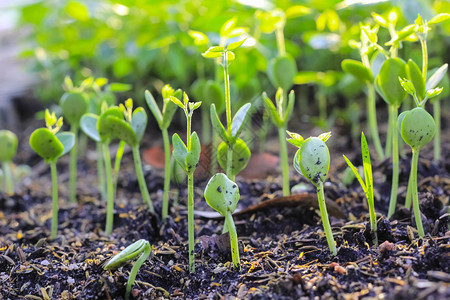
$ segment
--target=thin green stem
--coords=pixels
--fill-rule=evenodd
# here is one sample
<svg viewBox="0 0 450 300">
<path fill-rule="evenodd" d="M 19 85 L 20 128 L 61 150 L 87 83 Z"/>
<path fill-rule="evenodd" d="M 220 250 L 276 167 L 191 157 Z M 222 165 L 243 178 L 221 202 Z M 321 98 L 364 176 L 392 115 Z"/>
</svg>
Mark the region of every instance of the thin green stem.
<svg viewBox="0 0 450 300">
<path fill-rule="evenodd" d="M 386 158 L 391 157 L 392 145 L 393 134 L 392 133 L 392 119 L 391 121 L 392 116 L 389 112 L 388 114 L 388 130 L 386 139 L 385 152 L 385 156 Z"/>
<path fill-rule="evenodd" d="M 105 168 L 107 183 L 106 181 L 107 189 L 107 204 L 106 221 L 105 234 L 109 236 L 112 232 L 113 227 L 114 211 L 114 190 L 112 172 L 111 161 L 108 143 L 103 143 L 103 155 L 105 164 Z"/>
<path fill-rule="evenodd" d="M 115 159 L 114 170 L 114 191 L 114 195 L 116 195 L 117 185 L 118 180 L 118 176 L 120 169 L 121 161 L 123 156 L 125 145 L 125 141 L 123 141 L 121 140 L 119 144 L 118 150 L 117 150 Z"/>
<path fill-rule="evenodd" d="M 52 213 L 51 234 L 51 239 L 53 240 L 57 238 L 58 222 L 58 212 L 59 208 L 58 203 L 58 186 L 57 175 L 56 160 L 52 162 L 50 162 L 50 163 L 52 182 Z"/>
<path fill-rule="evenodd" d="M 76 193 L 77 171 L 77 159 L 78 153 L 77 155 L 78 145 L 78 125 L 71 125 L 71 130 L 74 134 L 74 145 L 71 151 L 70 156 L 70 168 L 69 189 L 69 201 L 73 203 L 77 202 L 76 201 Z"/>
<path fill-rule="evenodd" d="M 326 207 L 324 192 L 323 188 L 323 184 L 319 179 L 319 186 L 317 189 L 317 193 L 320 211 L 323 225 L 326 236 L 327 242 L 332 255 L 337 255 L 337 252 L 336 247 L 331 228 Z"/>
<path fill-rule="evenodd" d="M 387 217 L 390 218 L 394 214 L 396 206 L 397 200 L 398 187 L 399 173 L 399 164 L 398 147 L 397 116 L 398 112 L 398 108 L 390 104 L 389 109 L 389 115 L 390 113 L 389 120 L 393 123 L 388 126 L 392 128 L 392 181 L 389 210 Z"/>
<path fill-rule="evenodd" d="M 234 181 L 234 177 L 232 174 L 232 168 L 233 150 L 233 146 L 229 145 L 228 144 L 227 153 L 227 159 L 226 174 L 229 179 L 230 177 L 230 180 Z"/>
<path fill-rule="evenodd" d="M 412 182 L 413 178 L 413 174 L 411 170 L 409 175 L 407 191 L 405 202 L 405 208 L 409 209 L 411 208 L 412 196 L 412 192 L 413 184 Z"/>
<path fill-rule="evenodd" d="M 149 256 L 151 252 L 151 248 L 150 244 L 147 244 L 144 249 L 144 252 L 135 263 L 131 271 L 130 272 L 129 278 L 127 284 L 125 296 L 125 300 L 128 300 L 131 292 L 132 285 L 133 285 L 138 272 L 141 267 L 145 261 Z"/>
<path fill-rule="evenodd" d="M 223 55 L 223 62 L 224 74 L 225 94 L 226 110 L 226 114 L 227 126 L 228 134 L 231 138 L 231 124 L 232 126 L 231 119 L 231 109 L 230 88 L 230 84 L 228 68 L 228 59 L 226 51 Z"/>
<path fill-rule="evenodd" d="M 289 174 L 289 166 L 287 148 L 287 144 L 285 136 L 286 136 L 286 127 L 280 127 L 278 129 L 280 144 L 280 158 L 282 166 L 283 189 L 283 196 L 288 196 L 290 195 Z"/>
<path fill-rule="evenodd" d="M 426 37 L 425 38 L 421 37 L 420 40 L 422 51 L 422 74 L 424 82 L 426 82 L 427 78 L 428 59 L 428 52 L 427 48 Z"/>
<path fill-rule="evenodd" d="M 227 211 L 227 213 L 225 216 L 226 223 L 228 228 L 230 238 L 231 250 L 233 264 L 235 268 L 240 269 L 240 257 L 239 252 L 238 239 L 235 225 L 230 211 Z"/>
<path fill-rule="evenodd" d="M 166 129 L 162 129 L 163 139 L 164 143 L 165 159 L 164 190 L 162 208 L 162 218 L 164 219 L 168 216 L 169 196 L 170 185 L 171 177 L 171 165 L 170 143 L 169 139 L 168 130 Z"/>
<path fill-rule="evenodd" d="M 440 105 L 440 101 L 441 100 L 437 99 L 433 102 L 433 112 L 436 130 L 434 138 L 434 160 L 437 161 L 440 159 L 441 155 L 441 146 L 440 142 L 441 126 L 441 116 Z"/>
<path fill-rule="evenodd" d="M 98 189 L 100 193 L 103 200 L 106 200 L 107 198 L 106 186 L 105 177 L 104 161 L 103 157 L 102 146 L 100 142 L 96 142 L 97 158 L 97 173 L 98 177 L 99 185 Z"/>
<path fill-rule="evenodd" d="M 2 167 L 4 176 L 5 186 L 5 190 L 7 194 L 12 195 L 14 192 L 14 188 L 11 171 L 10 166 L 10 162 L 4 161 L 2 163 Z"/>
<path fill-rule="evenodd" d="M 283 30 L 284 28 L 284 26 L 278 26 L 276 29 L 275 35 L 276 35 L 277 46 L 279 54 L 279 56 L 285 56 L 286 54 L 285 43 Z"/>
<path fill-rule="evenodd" d="M 371 227 L 371 231 L 373 235 L 373 242 L 375 246 L 378 246 L 377 227 L 377 222 L 375 210 L 374 205 L 373 186 L 372 186 L 368 196 L 369 212 Z"/>
<path fill-rule="evenodd" d="M 367 113 L 369 125 L 371 136 L 373 142 L 379 159 L 382 160 L 384 159 L 384 154 L 381 143 L 379 135 L 376 114 L 376 96 L 375 89 L 373 84 L 367 84 L 368 91 L 367 100 Z"/>
<path fill-rule="evenodd" d="M 417 150 L 413 149 L 412 152 L 412 164 L 411 168 L 412 176 L 412 185 L 413 183 L 412 192 L 414 214 L 416 225 L 418 231 L 419 237 L 423 238 L 424 236 L 424 231 L 422 223 L 421 214 L 419 204 L 418 194 L 417 181 L 417 168 L 418 164 L 419 152 L 421 150 Z"/>
<path fill-rule="evenodd" d="M 194 183 L 193 174 L 189 174 L 188 177 L 188 234 L 189 248 L 188 246 L 189 254 L 189 269 L 191 273 L 195 273 L 195 257 L 194 248 L 195 244 L 194 227 L 194 189 L 193 191 Z"/>
<path fill-rule="evenodd" d="M 143 172 L 139 149 L 139 145 L 132 147 L 133 156 L 135 167 L 138 182 L 143 200 L 148 206 L 150 211 L 154 212 L 153 204 L 152 204 L 147 186 Z"/>
</svg>

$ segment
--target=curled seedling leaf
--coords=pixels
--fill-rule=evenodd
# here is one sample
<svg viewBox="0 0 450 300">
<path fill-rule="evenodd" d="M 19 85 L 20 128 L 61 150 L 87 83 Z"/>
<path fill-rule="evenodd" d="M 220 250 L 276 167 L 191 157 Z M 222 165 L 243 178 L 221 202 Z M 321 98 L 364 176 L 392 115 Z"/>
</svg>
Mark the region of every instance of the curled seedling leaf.
<svg viewBox="0 0 450 300">
<path fill-rule="evenodd" d="M 294 82 L 294 78 L 297 73 L 297 67 L 294 59 L 290 55 L 281 56 L 277 57 L 270 62 L 268 68 L 268 75 L 271 82 L 273 86 L 282 88 L 283 90 L 287 90 L 291 87 Z"/>
<path fill-rule="evenodd" d="M 231 176 L 235 176 L 246 167 L 250 159 L 251 155 L 250 149 L 248 147 L 242 139 L 238 138 L 233 146 L 232 153 L 232 159 Z M 227 166 L 227 157 L 228 145 L 223 141 L 219 146 L 217 151 L 218 159 L 221 168 L 225 170 Z"/>
<path fill-rule="evenodd" d="M 72 125 L 78 125 L 82 116 L 88 111 L 89 103 L 89 98 L 87 94 L 83 92 L 77 91 L 69 91 L 64 93 L 59 103 L 62 109 L 64 117 L 67 122 Z"/>
<path fill-rule="evenodd" d="M 8 130 L 0 130 L 0 162 L 10 162 L 16 154 L 18 144 L 18 140 L 16 135 L 12 132 Z"/>
<path fill-rule="evenodd" d="M 402 117 L 401 128 L 401 133 L 402 137 L 407 144 L 412 148 L 416 150 L 419 150 L 431 141 L 434 136 L 436 128 L 435 127 L 435 123 L 433 118 L 427 111 L 420 107 L 416 107 L 403 115 Z"/>
</svg>

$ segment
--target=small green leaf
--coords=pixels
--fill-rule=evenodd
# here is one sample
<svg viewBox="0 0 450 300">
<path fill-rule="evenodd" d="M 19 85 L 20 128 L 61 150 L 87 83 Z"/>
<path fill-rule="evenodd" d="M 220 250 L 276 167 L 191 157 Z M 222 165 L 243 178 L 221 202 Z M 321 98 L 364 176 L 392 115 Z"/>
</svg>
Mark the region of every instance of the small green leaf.
<svg viewBox="0 0 450 300">
<path fill-rule="evenodd" d="M 114 137 L 115 139 L 114 133 L 114 129 L 110 128 L 111 123 L 107 122 L 107 117 L 112 116 L 120 120 L 123 120 L 123 114 L 121 110 L 116 105 L 105 110 L 100 116 L 97 123 L 97 128 L 99 135 L 100 138 L 102 142 L 110 142 Z"/>
<path fill-rule="evenodd" d="M 60 157 L 64 150 L 64 146 L 59 140 L 51 131 L 46 128 L 39 128 L 32 133 L 30 137 L 30 145 L 33 150 L 47 162 L 53 161 Z"/>
<path fill-rule="evenodd" d="M 416 95 L 420 101 L 424 99 L 425 95 L 425 83 L 421 71 L 417 65 L 414 61 L 410 59 L 406 65 L 406 69 L 409 81 L 411 81 L 412 84 L 416 93 Z"/>
<path fill-rule="evenodd" d="M 228 141 L 229 139 L 227 132 L 222 124 L 216 111 L 215 105 L 213 103 L 210 108 L 210 115 L 211 121 L 213 128 L 223 141 Z"/>
<path fill-rule="evenodd" d="M 218 58 L 222 56 L 222 53 L 220 52 L 215 52 L 207 51 L 202 54 L 202 56 L 206 58 Z"/>
<path fill-rule="evenodd" d="M 285 15 L 287 19 L 296 18 L 304 15 L 309 14 L 312 12 L 312 9 L 306 6 L 300 5 L 295 5 L 290 7 L 286 10 Z"/>
<path fill-rule="evenodd" d="M 246 167 L 250 159 L 251 155 L 250 150 L 243 140 L 238 138 L 233 146 L 232 152 L 233 152 L 232 158 L 232 162 L 231 175 L 235 176 Z M 227 159 L 228 145 L 224 142 L 222 142 L 217 149 L 217 153 L 219 164 L 224 171 L 227 167 Z"/>
<path fill-rule="evenodd" d="M 230 180 L 226 175 L 222 173 L 218 173 L 213 176 L 209 181 L 205 189 L 204 194 L 205 199 L 209 206 L 224 216 L 225 216 L 229 210 L 232 214 L 235 210 L 240 197 L 239 189 L 236 183 Z"/>
<path fill-rule="evenodd" d="M 299 150 L 298 160 L 299 164 L 301 170 L 303 175 L 312 183 L 317 187 L 319 186 L 319 181 L 324 182 L 328 174 L 330 162 L 330 158 L 328 148 L 325 143 L 321 139 L 314 137 L 310 137 L 304 141 Z"/>
<path fill-rule="evenodd" d="M 189 30 L 188 33 L 194 40 L 194 44 L 197 45 L 207 45 L 209 42 L 209 40 L 207 36 L 203 33 L 199 31 Z"/>
<path fill-rule="evenodd" d="M 393 37 L 389 42 L 385 43 L 386 46 L 391 46 L 398 43 L 403 40 L 407 38 L 417 30 L 417 26 L 419 26 L 415 24 L 411 24 L 406 26 L 394 36 Z"/>
<path fill-rule="evenodd" d="M 361 176 L 358 171 L 358 170 L 344 154 L 343 156 L 347 164 L 352 171 L 355 176 L 363 189 L 366 194 L 367 188 L 365 184 L 365 183 L 361 177 Z"/>
<path fill-rule="evenodd" d="M 389 23 L 388 22 L 385 18 L 378 14 L 374 12 L 372 12 L 372 16 L 376 22 L 376 23 L 385 28 L 387 28 L 389 27 Z"/>
<path fill-rule="evenodd" d="M 373 82 L 374 78 L 373 77 L 372 71 L 366 67 L 360 62 L 355 60 L 350 59 L 346 59 L 341 62 L 341 64 L 342 70 L 347 73 L 351 74 L 356 78 L 360 80 L 365 83 L 369 83 Z"/>
<path fill-rule="evenodd" d="M 60 141 L 63 146 L 64 149 L 60 156 L 62 156 L 69 152 L 74 147 L 75 143 L 75 137 L 73 133 L 71 132 L 60 132 L 55 135 L 59 141 Z"/>
<path fill-rule="evenodd" d="M 234 117 L 232 123 L 231 133 L 233 137 L 237 138 L 242 131 L 246 121 L 248 117 L 248 112 L 251 107 L 251 103 L 247 103 L 241 107 L 237 112 Z"/>
<path fill-rule="evenodd" d="M 318 136 L 318 138 L 322 140 L 324 142 L 326 142 L 331 136 L 331 132 L 325 132 L 327 133 L 323 133 Z"/>
<path fill-rule="evenodd" d="M 107 132 L 107 133 L 111 140 L 118 139 L 125 142 L 132 147 L 139 145 L 139 141 L 137 136 L 130 124 L 121 118 L 114 116 L 106 116 L 102 123 L 103 123 L 103 132 Z"/>
<path fill-rule="evenodd" d="M 441 81 L 446 74 L 447 73 L 448 65 L 449 64 L 445 64 L 440 67 L 440 68 L 436 70 L 433 74 L 427 81 L 425 89 L 428 90 L 435 88 Z"/>
<path fill-rule="evenodd" d="M 262 98 L 263 98 L 266 109 L 269 111 L 269 114 L 273 122 L 277 127 L 281 127 L 283 125 L 277 110 L 275 106 L 272 101 L 268 98 L 265 92 L 263 92 Z"/>
<path fill-rule="evenodd" d="M 212 46 L 214 47 L 210 47 L 207 51 L 208 52 L 216 52 L 220 53 L 225 51 L 224 47 L 218 46 Z"/>
<path fill-rule="evenodd" d="M 436 88 L 434 89 L 428 90 L 426 93 L 426 95 L 428 99 L 431 98 L 435 97 L 439 95 L 440 95 L 443 90 L 443 88 Z"/>
<path fill-rule="evenodd" d="M 415 150 L 419 150 L 433 139 L 435 132 L 436 128 L 435 123 L 433 118 L 427 111 L 420 107 L 416 107 L 405 114 L 402 121 L 401 128 L 401 134 L 403 139 L 411 148 Z"/>
<path fill-rule="evenodd" d="M 188 151 L 187 150 L 186 146 L 177 133 L 172 136 L 173 154 L 173 156 L 175 160 L 186 173 L 188 171 L 186 163 L 186 156 Z"/>
<path fill-rule="evenodd" d="M 149 242 L 143 239 L 142 239 L 135 242 L 127 247 L 119 253 L 111 258 L 105 265 L 103 269 L 108 270 L 116 269 L 122 266 L 135 258 L 144 251 L 144 248 L 149 246 Z"/>
<path fill-rule="evenodd" d="M 404 61 L 398 58 L 390 58 L 384 62 L 380 70 L 376 80 L 379 88 L 382 92 L 383 99 L 389 104 L 394 106 L 399 107 L 405 98 L 407 94 L 399 82 L 398 77 L 405 78 L 406 76 L 406 65 Z"/>
<path fill-rule="evenodd" d="M 295 146 L 300 147 L 301 147 L 304 141 L 304 138 L 300 135 L 296 133 L 291 132 L 286 130 L 286 133 L 292 138 L 286 140 Z"/>
<path fill-rule="evenodd" d="M 88 111 L 89 103 L 89 99 L 86 93 L 79 92 L 75 91 L 71 91 L 63 94 L 60 101 L 60 105 L 62 109 L 65 120 L 71 124 L 75 125 L 79 124 L 81 117 Z"/>
<path fill-rule="evenodd" d="M 64 83 L 63 85 L 66 91 L 71 91 L 74 87 L 73 83 L 70 77 L 66 75 L 64 79 Z"/>
<path fill-rule="evenodd" d="M 99 77 L 101 78 L 97 78 L 94 80 L 94 84 L 99 87 L 102 87 L 108 83 L 108 79 L 107 78 Z"/>
<path fill-rule="evenodd" d="M 128 84 L 120 83 L 113 83 L 109 84 L 109 90 L 112 92 L 123 92 L 130 91 L 132 89 L 132 85 Z"/>
<path fill-rule="evenodd" d="M 295 94 L 293 90 L 289 93 L 288 100 L 288 105 L 282 121 L 285 126 L 290 119 L 292 115 L 294 107 L 295 101 Z"/>
<path fill-rule="evenodd" d="M 136 135 L 138 141 L 139 143 L 142 139 L 144 135 L 146 129 L 147 123 L 147 115 L 145 111 L 142 107 L 139 107 L 134 110 L 132 117 L 131 126 Z"/>
<path fill-rule="evenodd" d="M 161 128 L 162 123 L 163 119 L 163 116 L 154 98 L 151 93 L 147 90 L 145 92 L 145 96 L 146 102 L 149 108 L 156 120 L 160 128 Z"/>
<path fill-rule="evenodd" d="M 171 96 L 170 99 L 175 105 L 176 103 L 176 105 L 184 110 L 186 109 L 184 104 L 183 103 L 182 101 L 177 98 L 173 96 Z"/>
<path fill-rule="evenodd" d="M 400 76 L 398 79 L 401 85 L 406 92 L 411 95 L 414 96 L 416 95 L 416 91 L 414 85 L 409 80 L 405 78 L 403 80 Z"/>
<path fill-rule="evenodd" d="M 294 82 L 294 78 L 297 73 L 297 68 L 295 60 L 291 56 L 285 55 L 287 56 L 280 56 L 272 60 L 271 61 L 268 66 L 268 76 L 271 82 L 276 88 L 280 87 L 284 90 L 288 90 Z"/>
<path fill-rule="evenodd" d="M 232 51 L 240 47 L 241 47 L 241 45 L 247 40 L 245 39 L 242 40 L 237 42 L 230 43 L 227 47 L 227 51 Z"/>
<path fill-rule="evenodd" d="M 186 164 L 187 172 L 188 174 L 192 174 L 195 170 L 198 164 L 200 158 L 201 150 L 201 146 L 199 138 L 196 132 L 193 132 L 191 136 L 191 149 L 187 152 L 186 157 Z"/>
<path fill-rule="evenodd" d="M 201 106 L 202 102 L 201 101 L 193 103 L 192 111 L 193 109 L 193 111 L 197 109 Z"/>
<path fill-rule="evenodd" d="M 428 23 L 429 24 L 435 24 L 444 22 L 450 19 L 450 14 L 448 13 L 441 13 L 432 18 Z"/>
<path fill-rule="evenodd" d="M 80 122 L 80 126 L 83 132 L 88 136 L 94 140 L 94 141 L 99 142 L 101 141 L 100 138 L 97 127 L 97 123 L 99 118 L 98 116 L 90 113 L 83 115 Z"/>
<path fill-rule="evenodd" d="M 18 140 L 16 135 L 12 132 L 8 130 L 0 130 L 0 162 L 10 162 L 16 154 L 18 144 Z"/>
<path fill-rule="evenodd" d="M 163 118 L 162 123 L 160 127 L 162 129 L 167 129 L 172 121 L 174 115 L 178 107 L 175 103 L 171 101 L 166 101 L 163 108 Z"/>
<path fill-rule="evenodd" d="M 225 53 L 226 57 L 227 55 L 227 60 L 229 61 L 233 61 L 235 58 L 235 54 L 233 52 L 229 51 L 228 51 L 226 52 Z"/>
<path fill-rule="evenodd" d="M 367 194 L 372 193 L 373 185 L 372 168 L 370 154 L 368 145 L 364 134 L 362 131 L 361 136 L 361 145 L 362 155 L 363 165 L 365 176 L 366 187 L 365 192 Z M 367 195 L 368 200 L 369 200 L 369 196 Z"/>
</svg>

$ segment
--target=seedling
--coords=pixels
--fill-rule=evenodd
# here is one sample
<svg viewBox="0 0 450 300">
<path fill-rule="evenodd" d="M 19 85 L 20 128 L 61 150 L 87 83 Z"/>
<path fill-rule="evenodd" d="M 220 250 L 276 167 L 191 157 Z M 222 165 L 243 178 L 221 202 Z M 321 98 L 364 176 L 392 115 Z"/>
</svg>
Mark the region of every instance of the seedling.
<svg viewBox="0 0 450 300">
<path fill-rule="evenodd" d="M 178 98 L 181 97 L 181 90 L 179 89 L 175 91 L 170 85 L 165 85 L 162 90 L 163 100 L 163 104 L 162 113 L 155 100 L 151 94 L 147 89 L 145 92 L 145 98 L 148 106 L 156 119 L 163 136 L 165 156 L 165 166 L 164 185 L 164 189 L 162 209 L 162 219 L 166 218 L 168 214 L 169 196 L 171 173 L 170 160 L 171 162 L 170 145 L 168 132 L 168 128 L 172 120 L 177 107 L 170 99 L 171 95 Z"/>
<path fill-rule="evenodd" d="M 55 113 L 50 114 L 49 110 L 45 110 L 45 116 L 46 128 L 40 128 L 35 130 L 30 137 L 30 146 L 36 153 L 44 159 L 46 163 L 50 164 L 52 180 L 52 214 L 51 235 L 51 239 L 56 239 L 57 235 L 58 219 L 58 186 L 56 165 L 58 158 L 70 151 L 74 147 L 75 141 L 74 133 L 68 132 L 59 132 L 63 124 L 63 118 L 61 117 L 57 120 Z"/>
<path fill-rule="evenodd" d="M 230 237 L 232 259 L 235 268 L 240 269 L 240 261 L 238 241 L 236 230 L 232 215 L 235 210 L 240 197 L 239 189 L 236 183 L 232 181 L 223 173 L 217 173 L 209 181 L 204 192 L 204 196 L 208 205 L 225 217 L 225 224 L 227 224 Z"/>
<path fill-rule="evenodd" d="M 133 101 L 129 99 L 120 107 L 114 106 L 104 110 L 100 117 L 93 114 L 87 114 L 82 117 L 81 126 L 84 132 L 93 139 L 97 141 L 101 141 L 103 149 L 103 155 L 105 159 L 105 166 L 107 178 L 107 212 L 105 234 L 110 235 L 112 231 L 113 225 L 114 195 L 114 188 L 109 147 L 110 142 L 116 138 L 127 143 L 132 149 L 136 172 L 139 185 L 144 202 L 149 206 L 150 211 L 154 211 L 143 173 L 139 150 L 139 145 L 144 134 L 147 122 L 147 116 L 143 107 L 138 107 L 133 112 Z"/>
<path fill-rule="evenodd" d="M 8 130 L 0 130 L 0 145 L 2 145 L 0 148 L 0 161 L 2 164 L 3 175 L 5 184 L 4 191 L 8 194 L 12 195 L 14 192 L 14 186 L 10 166 L 12 160 L 16 154 L 18 144 L 18 140 L 16 135 L 12 132 Z"/>
<path fill-rule="evenodd" d="M 398 138 L 398 124 L 397 126 L 398 109 L 405 98 L 407 94 L 398 81 L 398 77 L 402 77 L 406 76 L 406 65 L 404 61 L 398 58 L 390 58 L 385 61 L 382 66 L 375 81 L 375 84 L 378 92 L 389 106 L 389 115 L 388 119 L 389 123 L 388 128 L 388 136 L 391 140 L 392 150 L 392 181 L 390 199 L 390 203 L 388 213 L 388 219 L 392 216 L 395 211 L 397 199 L 399 172 Z"/>
<path fill-rule="evenodd" d="M 113 257 L 105 264 L 104 269 L 107 270 L 111 270 L 116 269 L 124 265 L 133 260 L 140 254 L 140 256 L 134 265 L 130 273 L 127 283 L 125 295 L 125 300 L 128 300 L 130 295 L 131 289 L 136 277 L 139 270 L 143 264 L 147 259 L 151 253 L 151 246 L 149 242 L 143 239 L 137 241 L 130 245 Z"/>
<path fill-rule="evenodd" d="M 193 176 L 199 160 L 201 151 L 201 146 L 200 141 L 196 132 L 191 133 L 191 123 L 193 112 L 200 107 L 201 102 L 189 102 L 189 99 L 186 93 L 183 93 L 183 102 L 172 95 L 170 98 L 176 105 L 184 110 L 187 121 L 187 143 L 185 144 L 181 139 L 177 133 L 172 136 L 173 154 L 175 160 L 181 167 L 187 175 L 188 179 L 188 219 L 189 261 L 189 269 L 191 273 L 195 272 L 195 266 L 194 243 L 195 238 L 194 233 L 194 192 L 193 188 L 194 184 L 194 180 Z"/>
<path fill-rule="evenodd" d="M 325 143 L 331 137 L 331 132 L 322 134 L 318 137 L 311 137 L 305 140 L 301 135 L 287 131 L 290 137 L 287 141 L 299 148 L 294 157 L 293 165 L 296 171 L 301 175 L 305 176 L 317 189 L 317 193 L 320 211 L 323 225 L 328 245 L 332 255 L 336 255 L 337 253 L 336 247 L 331 228 L 326 207 L 323 184 L 328 174 L 330 162 L 330 157 L 328 148 Z"/>
<path fill-rule="evenodd" d="M 78 135 L 79 133 L 80 120 L 83 115 L 88 112 L 89 100 L 87 94 L 82 91 L 81 88 L 74 88 L 70 77 L 66 76 L 65 83 L 66 91 L 61 98 L 59 103 L 62 109 L 63 115 L 65 119 L 71 126 L 71 132 L 73 132 L 75 137 L 74 146 L 71 151 L 70 158 L 69 199 L 70 202 L 76 202 L 76 188 L 77 166 Z"/>
<path fill-rule="evenodd" d="M 227 146 L 227 153 L 226 160 L 221 159 L 220 153 L 218 152 L 219 163 L 223 169 L 225 169 L 228 177 L 232 180 L 234 180 L 235 175 L 246 166 L 250 157 L 249 155 L 245 155 L 246 161 L 241 161 L 241 166 L 233 168 L 233 155 L 239 155 L 238 150 L 248 152 L 250 151 L 244 142 L 240 143 L 240 149 L 234 149 L 236 143 L 248 117 L 248 112 L 252 104 L 247 103 L 238 110 L 232 121 L 231 110 L 230 83 L 228 70 L 229 62 L 234 59 L 234 55 L 233 51 L 241 46 L 245 40 L 240 41 L 229 44 L 226 48 L 219 46 L 211 47 L 202 55 L 207 58 L 222 58 L 222 65 L 224 69 L 225 97 L 225 103 L 227 126 L 226 130 L 220 120 L 215 105 L 211 105 L 210 115 L 213 128 L 222 139 L 224 144 Z M 219 145 L 219 149 L 224 146 Z"/>
<path fill-rule="evenodd" d="M 372 172 L 372 168 L 370 154 L 367 142 L 364 134 L 362 131 L 361 136 L 361 144 L 362 156 L 364 172 L 364 181 L 361 177 L 357 169 L 345 155 L 343 155 L 345 160 L 359 182 L 366 196 L 369 208 L 370 221 L 371 225 L 371 232 L 373 236 L 373 242 L 375 246 L 378 246 L 377 229 L 377 223 L 375 210 L 374 205 L 373 179 Z"/>
</svg>

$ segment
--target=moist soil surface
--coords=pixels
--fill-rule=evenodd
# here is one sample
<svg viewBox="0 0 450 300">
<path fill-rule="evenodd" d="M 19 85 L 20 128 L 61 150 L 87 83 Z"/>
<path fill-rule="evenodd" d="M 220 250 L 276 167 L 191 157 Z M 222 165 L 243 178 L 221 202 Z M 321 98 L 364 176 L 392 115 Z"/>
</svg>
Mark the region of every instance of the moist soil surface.
<svg viewBox="0 0 450 300">
<path fill-rule="evenodd" d="M 164 172 L 147 166 L 144 171 L 156 212 L 152 214 L 142 202 L 130 152 L 125 153 L 118 181 L 114 218 L 114 231 L 110 237 L 104 234 L 106 204 L 97 189 L 96 167 L 94 146 L 90 145 L 78 164 L 78 203 L 68 203 L 68 155 L 58 162 L 60 203 L 58 239 L 50 240 L 51 206 L 51 183 L 49 167 L 31 153 L 24 137 L 18 159 L 33 166 L 31 174 L 16 186 L 17 195 L 0 194 L 0 299 L 123 299 L 132 262 L 111 272 L 102 269 L 107 260 L 135 241 L 146 238 L 151 244 L 152 252 L 139 271 L 131 295 L 132 299 L 309 299 L 317 298 L 358 299 L 370 298 L 389 299 L 450 299 L 450 240 L 448 204 L 450 193 L 450 143 L 444 135 L 442 160 L 432 161 L 432 144 L 422 151 L 419 164 L 418 185 L 420 205 L 426 236 L 419 239 L 411 211 L 403 207 L 410 168 L 410 153 L 406 148 L 400 162 L 399 196 L 396 213 L 390 220 L 386 219 L 390 190 L 391 164 L 389 160 L 379 161 L 373 159 L 376 210 L 378 221 L 378 246 L 374 244 L 370 229 L 367 202 L 358 181 L 343 186 L 342 179 L 346 166 L 341 154 L 345 154 L 356 165 L 361 165 L 359 142 L 350 148 L 348 138 L 339 135 L 339 129 L 330 147 L 332 158 L 330 176 L 325 185 L 328 210 L 338 253 L 334 258 L 328 249 L 318 209 L 317 200 L 313 186 L 291 170 L 290 185 L 295 187 L 295 196 L 282 197 L 280 174 L 267 174 L 262 180 L 251 177 L 237 177 L 241 197 L 234 218 L 239 239 L 241 265 L 239 270 L 232 267 L 228 234 L 222 235 L 223 219 L 206 204 L 202 194 L 208 180 L 207 171 L 200 172 L 195 180 L 195 199 L 196 273 L 189 273 L 187 249 L 187 190 L 185 185 L 172 185 L 169 217 L 162 221 L 160 214 Z M 263 155 L 257 165 L 265 165 Z"/>
</svg>

